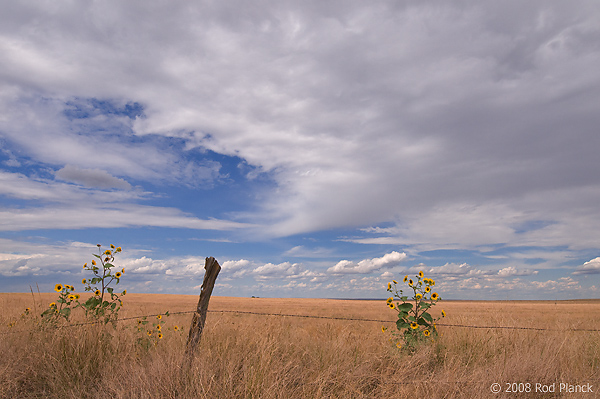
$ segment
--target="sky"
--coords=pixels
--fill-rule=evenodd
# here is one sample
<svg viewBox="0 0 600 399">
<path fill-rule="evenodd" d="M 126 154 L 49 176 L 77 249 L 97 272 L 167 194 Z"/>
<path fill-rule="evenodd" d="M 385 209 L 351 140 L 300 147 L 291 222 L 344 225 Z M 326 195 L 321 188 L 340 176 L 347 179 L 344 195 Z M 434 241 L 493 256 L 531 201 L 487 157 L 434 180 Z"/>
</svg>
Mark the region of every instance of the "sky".
<svg viewBox="0 0 600 399">
<path fill-rule="evenodd" d="M 205 257 L 214 256 L 223 267 L 212 295 L 235 296 L 343 298 L 386 298 L 386 282 L 422 271 L 435 282 L 441 299 L 550 299 L 600 298 L 600 3 L 594 0 L 465 1 L 197 1 L 3 1 L 0 22 L 0 292 L 51 291 L 56 283 L 70 284 L 81 290 L 82 264 L 92 260 L 98 244 L 123 247 L 115 263 L 126 270 L 119 286 L 138 293 L 199 294 Z"/>
</svg>

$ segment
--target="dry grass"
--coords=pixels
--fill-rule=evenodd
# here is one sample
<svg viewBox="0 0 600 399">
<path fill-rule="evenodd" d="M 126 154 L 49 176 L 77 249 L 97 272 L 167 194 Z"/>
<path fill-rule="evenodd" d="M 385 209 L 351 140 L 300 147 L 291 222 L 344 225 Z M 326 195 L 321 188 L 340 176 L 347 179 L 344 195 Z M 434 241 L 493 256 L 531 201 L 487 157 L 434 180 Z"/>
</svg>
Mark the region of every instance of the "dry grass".
<svg viewBox="0 0 600 399">
<path fill-rule="evenodd" d="M 442 335 L 435 344 L 423 347 L 417 354 L 409 355 L 397 351 L 381 332 L 381 323 L 314 319 L 210 312 L 193 368 L 188 372 L 180 368 L 187 335 L 168 331 L 159 345 L 146 351 L 136 344 L 137 330 L 135 321 L 120 322 L 116 330 L 89 326 L 40 331 L 18 317 L 24 308 L 37 306 L 37 314 L 56 298 L 56 294 L 0 294 L 2 304 L 0 333 L 11 331 L 6 325 L 12 320 L 21 320 L 12 329 L 26 333 L 0 335 L 0 370 L 2 378 L 0 397 L 37 398 L 378 398 L 428 397 L 433 398 L 546 397 L 595 397 L 596 393 L 579 394 L 555 393 L 492 394 L 489 386 L 494 382 L 523 382 L 548 384 L 564 382 L 574 384 L 590 383 L 596 391 L 600 391 L 600 332 L 572 332 L 569 328 L 600 329 L 600 301 L 528 302 L 441 302 L 436 311 L 444 308 L 449 316 L 443 321 L 450 324 L 525 326 L 548 328 L 559 331 L 499 330 L 440 327 Z M 309 299 L 264 299 L 212 297 L 210 310 L 231 310 L 393 320 L 394 314 L 383 302 Z M 195 296 L 128 294 L 121 317 L 193 309 L 197 301 Z M 169 316 L 168 325 L 189 325 L 191 314 Z"/>
</svg>

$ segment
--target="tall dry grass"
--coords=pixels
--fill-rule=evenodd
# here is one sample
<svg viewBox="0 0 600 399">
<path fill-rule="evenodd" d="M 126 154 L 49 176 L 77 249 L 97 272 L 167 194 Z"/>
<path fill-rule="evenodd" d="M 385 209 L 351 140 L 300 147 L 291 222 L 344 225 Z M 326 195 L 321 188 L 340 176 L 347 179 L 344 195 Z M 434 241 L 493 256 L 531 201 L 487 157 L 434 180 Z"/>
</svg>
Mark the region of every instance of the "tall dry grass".
<svg viewBox="0 0 600 399">
<path fill-rule="evenodd" d="M 168 330 L 158 345 L 146 351 L 135 343 L 138 336 L 136 320 L 120 322 L 116 328 L 89 326 L 42 330 L 22 319 L 11 329 L 24 332 L 0 335 L 1 397 L 36 398 L 392 398 L 419 397 L 442 398 L 537 397 L 595 397 L 600 388 L 600 332 L 572 332 L 569 328 L 600 329 L 600 302 L 444 302 L 436 310 L 444 308 L 448 314 L 445 323 L 456 324 L 520 326 L 549 328 L 557 331 L 510 330 L 440 327 L 442 334 L 436 342 L 411 355 L 398 351 L 381 331 L 381 323 L 210 312 L 194 364 L 189 371 L 181 368 L 187 330 L 181 335 Z M 231 310 L 393 320 L 395 314 L 385 306 L 385 302 L 302 299 L 261 299 L 212 297 L 210 310 Z M 197 298 L 191 296 L 127 295 L 122 317 L 194 309 Z M 556 393 L 491 394 L 490 385 L 494 383 L 523 382 L 549 384 L 562 382 L 573 384 L 591 383 L 595 393 L 580 394 Z M 37 305 L 38 314 L 56 295 L 0 294 L 2 333 L 9 332 L 8 322 L 18 318 L 24 307 Z M 167 325 L 189 325 L 191 314 L 167 317 Z"/>
</svg>

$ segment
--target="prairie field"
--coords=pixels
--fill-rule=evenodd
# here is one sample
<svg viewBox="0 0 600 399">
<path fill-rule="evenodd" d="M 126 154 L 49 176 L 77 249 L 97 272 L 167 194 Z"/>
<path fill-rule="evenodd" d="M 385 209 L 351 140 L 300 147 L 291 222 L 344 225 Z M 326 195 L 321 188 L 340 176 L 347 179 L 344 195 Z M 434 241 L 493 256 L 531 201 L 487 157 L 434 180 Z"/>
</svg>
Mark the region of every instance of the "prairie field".
<svg viewBox="0 0 600 399">
<path fill-rule="evenodd" d="M 164 338 L 147 348 L 137 341 L 146 331 L 139 331 L 136 319 L 122 320 L 115 326 L 83 325 L 60 328 L 40 328 L 35 317 L 20 316 L 27 306 L 37 316 L 57 298 L 57 294 L 0 294 L 0 371 L 2 379 L 0 397 L 5 398 L 427 398 L 594 398 L 600 391 L 600 331 L 574 331 L 570 329 L 600 329 L 600 301 L 441 301 L 431 312 L 437 316 L 443 308 L 448 315 L 439 324 L 531 327 L 549 329 L 545 331 L 439 326 L 440 337 L 411 354 L 398 350 L 390 340 L 395 314 L 383 301 L 212 297 L 204 331 L 191 368 L 183 367 L 183 356 L 192 314 L 175 314 L 164 318 Z M 120 318 L 195 310 L 198 296 L 141 294 L 127 294 Z M 384 320 L 388 323 L 230 313 L 220 313 L 219 310 Z M 500 393 L 491 393 L 493 383 L 499 383 Z M 75 311 L 71 322 L 84 321 Z M 388 327 L 388 333 L 382 333 L 382 324 Z M 184 331 L 173 331 L 175 324 Z"/>
</svg>

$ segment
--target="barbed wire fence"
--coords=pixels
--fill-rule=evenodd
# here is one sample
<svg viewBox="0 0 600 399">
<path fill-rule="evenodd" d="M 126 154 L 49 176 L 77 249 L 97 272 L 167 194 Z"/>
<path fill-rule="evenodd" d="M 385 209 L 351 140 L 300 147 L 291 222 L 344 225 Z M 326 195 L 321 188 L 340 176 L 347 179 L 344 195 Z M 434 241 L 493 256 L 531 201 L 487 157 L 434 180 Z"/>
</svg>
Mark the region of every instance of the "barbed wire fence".
<svg viewBox="0 0 600 399">
<path fill-rule="evenodd" d="M 365 322 L 390 323 L 395 323 L 394 320 L 357 318 L 312 315 L 292 314 L 230 310 L 210 310 L 209 308 L 208 313 L 227 313 L 266 316 L 302 318 L 348 321 Z M 534 327 L 508 326 L 495 326 L 491 325 L 485 326 L 478 325 L 460 324 L 436 323 L 437 326 L 456 328 L 489 329 L 520 330 L 543 331 L 553 331 L 557 332 L 562 331 L 585 332 L 600 332 L 600 329 L 578 328 L 568 328 L 562 329 Z M 164 313 L 151 314 L 125 317 L 117 319 L 116 322 L 121 322 L 131 320 L 140 320 L 146 318 L 155 317 L 166 314 Z M 57 326 L 55 328 L 62 328 L 79 327 L 83 326 L 104 323 L 101 321 L 92 321 L 88 322 L 74 323 Z M 188 314 L 193 314 L 197 310 L 190 310 L 186 311 L 168 312 L 169 315 Z M 0 335 L 28 332 L 25 330 L 11 330 L 0 332 Z"/>
</svg>

